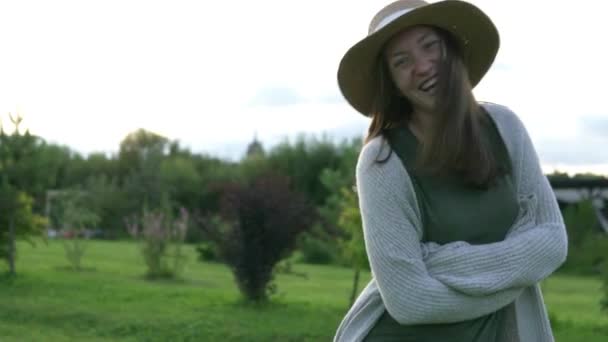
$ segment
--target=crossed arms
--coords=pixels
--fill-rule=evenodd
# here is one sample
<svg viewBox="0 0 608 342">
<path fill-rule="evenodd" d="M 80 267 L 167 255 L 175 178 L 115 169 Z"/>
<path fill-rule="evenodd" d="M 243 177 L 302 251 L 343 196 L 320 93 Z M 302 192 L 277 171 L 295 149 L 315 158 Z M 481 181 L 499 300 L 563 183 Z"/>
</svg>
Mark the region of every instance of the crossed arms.
<svg viewBox="0 0 608 342">
<path fill-rule="evenodd" d="M 421 243 L 421 222 L 412 185 L 407 173 L 396 156 L 392 156 L 385 164 L 377 164 L 373 162 L 382 148 L 382 139 L 376 139 L 367 144 L 362 151 L 357 169 L 357 183 L 367 252 L 374 277 L 386 308 L 394 319 L 403 324 L 449 323 L 476 318 L 496 311 L 516 300 L 525 287 L 531 286 L 548 276 L 565 260 L 567 252 L 567 241 L 564 224 L 556 201 L 547 179 L 543 174 L 535 151 L 523 125 L 512 113 L 509 118 L 516 131 L 514 141 L 510 141 L 515 183 L 522 210 L 520 215 L 504 240 L 496 243 L 481 245 L 470 245 L 464 242 L 450 243 L 442 246 L 432 243 Z"/>
</svg>

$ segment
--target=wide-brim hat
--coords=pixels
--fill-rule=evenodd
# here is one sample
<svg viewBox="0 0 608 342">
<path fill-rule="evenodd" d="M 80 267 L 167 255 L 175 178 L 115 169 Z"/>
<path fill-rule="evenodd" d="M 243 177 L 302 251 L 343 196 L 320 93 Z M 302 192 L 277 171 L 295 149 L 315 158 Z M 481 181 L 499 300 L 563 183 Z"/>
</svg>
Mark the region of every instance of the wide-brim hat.
<svg viewBox="0 0 608 342">
<path fill-rule="evenodd" d="M 493 63 L 499 47 L 499 35 L 495 26 L 489 17 L 477 7 L 469 3 L 456 0 L 447 0 L 430 4 L 421 0 L 399 0 L 386 6 L 375 15 L 370 24 L 368 35 L 349 49 L 341 60 L 338 71 L 338 82 L 340 90 L 348 103 L 361 113 L 367 116 L 371 115 L 373 98 L 377 84 L 376 78 L 378 60 L 386 43 L 396 34 L 409 27 L 423 25 L 440 28 L 450 33 L 456 40 L 463 54 L 463 59 L 472 86 L 477 85 Z"/>
</svg>

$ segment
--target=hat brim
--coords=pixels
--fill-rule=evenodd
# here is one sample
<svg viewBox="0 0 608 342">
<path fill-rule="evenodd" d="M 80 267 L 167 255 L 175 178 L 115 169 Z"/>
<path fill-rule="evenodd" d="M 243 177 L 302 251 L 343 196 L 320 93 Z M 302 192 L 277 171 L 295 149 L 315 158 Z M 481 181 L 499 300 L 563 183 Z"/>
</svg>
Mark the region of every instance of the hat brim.
<svg viewBox="0 0 608 342">
<path fill-rule="evenodd" d="M 495 59 L 499 45 L 499 33 L 489 17 L 474 5 L 460 1 L 442 1 L 417 8 L 398 18 L 376 32 L 367 36 L 349 49 L 341 60 L 338 71 L 338 84 L 343 95 L 350 105 L 365 116 L 371 116 L 374 89 L 377 85 L 375 77 L 377 62 L 382 49 L 391 37 L 409 27 L 420 25 L 434 26 L 449 32 L 457 39 L 462 49 L 464 62 L 468 72 L 470 81 L 473 87 L 477 85 L 489 69 Z"/>
</svg>

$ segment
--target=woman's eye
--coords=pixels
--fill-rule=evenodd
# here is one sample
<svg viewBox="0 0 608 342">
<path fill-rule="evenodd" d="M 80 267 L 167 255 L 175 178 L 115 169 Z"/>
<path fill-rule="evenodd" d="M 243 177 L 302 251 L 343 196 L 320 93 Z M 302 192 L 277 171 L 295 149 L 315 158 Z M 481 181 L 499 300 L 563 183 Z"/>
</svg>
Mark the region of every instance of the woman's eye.
<svg viewBox="0 0 608 342">
<path fill-rule="evenodd" d="M 424 48 L 428 50 L 432 48 L 437 45 L 438 41 L 439 40 L 434 40 L 429 42 L 428 42 L 423 45 Z"/>
<path fill-rule="evenodd" d="M 393 65 L 395 68 L 404 66 L 408 64 L 408 60 L 410 59 L 405 58 L 401 58 L 394 61 Z"/>
</svg>

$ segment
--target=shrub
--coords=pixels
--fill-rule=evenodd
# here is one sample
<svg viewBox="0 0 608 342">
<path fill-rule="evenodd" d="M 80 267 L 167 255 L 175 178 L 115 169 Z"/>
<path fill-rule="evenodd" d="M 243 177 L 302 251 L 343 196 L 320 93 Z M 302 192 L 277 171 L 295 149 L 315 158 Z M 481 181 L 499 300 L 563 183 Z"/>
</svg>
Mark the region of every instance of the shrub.
<svg viewBox="0 0 608 342">
<path fill-rule="evenodd" d="M 211 218 L 202 219 L 201 222 L 206 234 L 215 242 L 221 257 L 231 268 L 239 289 L 246 299 L 256 302 L 266 301 L 275 288 L 272 282 L 276 264 L 293 252 L 299 234 L 309 229 L 314 219 L 314 209 L 300 194 L 290 190 L 287 177 L 267 174 L 257 176 L 247 184 L 225 184 L 222 191 L 219 215 Z"/>
<path fill-rule="evenodd" d="M 560 270 L 564 272 L 580 275 L 592 275 L 597 276 L 608 263 L 608 256 L 606 252 L 608 249 L 608 235 L 601 233 L 596 233 L 586 237 L 584 241 L 578 245 L 569 248 L 568 256 L 566 261 Z"/>
<path fill-rule="evenodd" d="M 569 248 L 567 260 L 560 269 L 560 271 L 582 275 L 598 275 L 608 260 L 606 253 L 608 249 L 608 235 L 601 232 L 598 228 L 598 222 L 591 201 L 585 201 L 576 205 L 572 205 L 565 208 L 563 215 L 568 235 Z"/>
<path fill-rule="evenodd" d="M 86 251 L 87 243 L 83 240 L 87 238 L 87 229 L 91 229 L 95 227 L 99 221 L 99 217 L 89 206 L 89 197 L 83 192 L 76 190 L 66 190 L 61 194 L 60 198 L 62 205 L 59 220 L 62 227 L 62 231 L 70 234 L 69 237 L 62 240 L 66 255 L 72 269 L 76 271 L 82 270 L 82 260 Z"/>
<path fill-rule="evenodd" d="M 304 233 L 298 241 L 298 248 L 301 253 L 300 257 L 298 261 L 310 264 L 325 265 L 333 263 L 336 259 L 337 247 L 330 244 L 332 243 L 309 234 Z"/>
<path fill-rule="evenodd" d="M 597 220 L 592 202 L 589 199 L 576 204 L 567 206 L 563 211 L 564 220 L 568 234 L 569 244 L 572 247 L 577 248 L 584 244 L 590 235 L 593 235 L 599 231 L 598 226 L 599 222 Z"/>
<path fill-rule="evenodd" d="M 195 248 L 198 254 L 199 261 L 208 262 L 213 262 L 220 261 L 220 257 L 217 248 L 214 243 L 210 242 L 202 242 Z"/>
<path fill-rule="evenodd" d="M 179 217 L 174 219 L 169 215 L 164 212 L 156 211 L 145 211 L 139 220 L 135 218 L 128 219 L 126 223 L 127 231 L 134 237 L 140 239 L 142 255 L 147 267 L 146 278 L 150 279 L 167 278 L 174 278 L 178 276 L 182 270 L 185 261 L 185 257 L 181 249 L 188 229 L 189 213 L 183 208 L 181 208 Z"/>
</svg>

